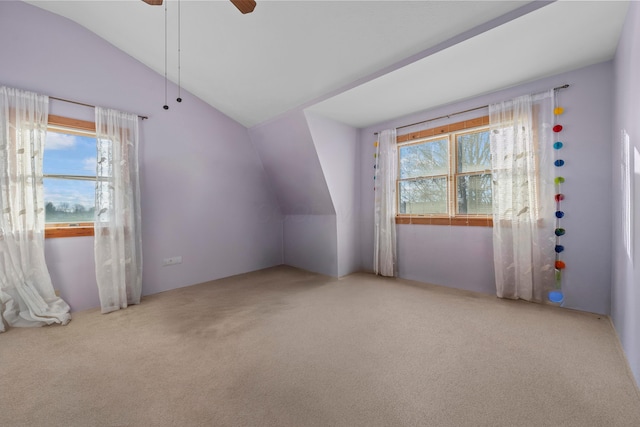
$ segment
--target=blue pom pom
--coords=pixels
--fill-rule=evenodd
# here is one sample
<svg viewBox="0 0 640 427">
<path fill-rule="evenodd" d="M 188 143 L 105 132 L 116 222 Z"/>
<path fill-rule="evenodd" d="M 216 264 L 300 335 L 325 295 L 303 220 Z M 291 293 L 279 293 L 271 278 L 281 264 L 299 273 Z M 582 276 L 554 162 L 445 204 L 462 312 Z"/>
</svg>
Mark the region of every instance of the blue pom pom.
<svg viewBox="0 0 640 427">
<path fill-rule="evenodd" d="M 564 212 L 562 211 L 556 211 L 555 214 L 556 218 L 563 218 L 564 216 Z"/>
<path fill-rule="evenodd" d="M 560 159 L 559 159 L 555 161 L 554 164 L 556 167 L 560 167 L 564 165 L 564 160 Z"/>
<path fill-rule="evenodd" d="M 550 291 L 548 294 L 548 298 L 550 302 L 555 303 L 562 303 L 564 298 L 563 293 L 561 290 L 553 290 L 555 291 Z"/>
<path fill-rule="evenodd" d="M 560 253 L 564 251 L 564 246 L 560 245 L 556 245 L 555 247 L 555 251 L 556 253 Z"/>
<path fill-rule="evenodd" d="M 559 141 L 553 144 L 553 148 L 557 150 L 562 148 L 563 147 L 563 143 Z"/>
</svg>

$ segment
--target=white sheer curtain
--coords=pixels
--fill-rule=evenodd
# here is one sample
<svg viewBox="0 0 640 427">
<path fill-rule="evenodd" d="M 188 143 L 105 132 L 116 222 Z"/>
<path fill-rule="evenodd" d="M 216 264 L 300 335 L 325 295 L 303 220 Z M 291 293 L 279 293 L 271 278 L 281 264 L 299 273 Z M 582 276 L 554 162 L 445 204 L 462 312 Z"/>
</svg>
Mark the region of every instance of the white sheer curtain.
<svg viewBox="0 0 640 427">
<path fill-rule="evenodd" d="M 56 323 L 67 324 L 70 319 L 70 309 L 66 302 L 55 295 L 44 257 L 44 211 L 43 188 L 43 153 L 48 117 L 48 97 L 0 86 L 0 315 L 0 332 L 5 331 L 5 323 L 10 326 L 30 327 Z"/>
<path fill-rule="evenodd" d="M 527 95 L 512 100 L 489 106 L 493 190 L 493 245 L 497 295 L 504 298 L 521 299 L 540 302 L 544 299 L 545 292 L 553 287 L 554 277 L 554 179 L 552 145 L 553 131 L 553 90 L 533 96 Z"/>
<path fill-rule="evenodd" d="M 138 116 L 96 106 L 97 164 L 95 243 L 96 274 L 102 313 L 108 313 L 140 302 L 142 283 L 142 267 L 138 157 Z"/>
<path fill-rule="evenodd" d="M 396 275 L 397 270 L 396 249 L 396 226 L 395 222 L 396 210 L 397 151 L 396 129 L 380 131 L 375 157 L 375 172 L 374 176 L 375 200 L 374 222 L 375 226 L 374 233 L 374 273 L 379 275 L 392 277 Z"/>
</svg>

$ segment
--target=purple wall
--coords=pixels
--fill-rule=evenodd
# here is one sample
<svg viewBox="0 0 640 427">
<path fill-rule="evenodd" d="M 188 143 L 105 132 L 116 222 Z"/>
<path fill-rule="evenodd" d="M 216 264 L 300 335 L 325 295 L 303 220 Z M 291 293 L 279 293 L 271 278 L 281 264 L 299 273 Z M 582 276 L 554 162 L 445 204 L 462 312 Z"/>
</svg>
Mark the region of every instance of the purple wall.
<svg viewBox="0 0 640 427">
<path fill-rule="evenodd" d="M 331 276 L 338 276 L 338 260 L 336 215 L 334 206 L 306 118 L 302 110 L 293 110 L 275 119 L 253 127 L 249 131 L 252 142 L 262 161 L 269 181 L 278 199 L 284 217 L 284 264 Z"/>
<path fill-rule="evenodd" d="M 360 270 L 359 223 L 359 208 L 358 151 L 358 133 L 357 129 L 324 117 L 315 113 L 305 112 L 309 128 L 336 212 L 336 219 L 338 270 L 336 275 L 340 277 Z"/>
<path fill-rule="evenodd" d="M 323 172 L 304 113 L 300 110 L 295 110 L 270 121 L 255 126 L 249 129 L 251 139 L 262 161 L 264 168 L 277 197 L 283 214 L 288 215 L 333 215 L 335 211 Z"/>
<path fill-rule="evenodd" d="M 638 384 L 640 384 L 640 149 L 640 75 L 640 4 L 631 2 L 614 61 L 614 83 L 615 101 L 612 151 L 613 177 L 613 246 L 612 255 L 613 263 L 611 316 Z M 625 206 L 623 174 L 631 182 L 629 204 Z M 623 135 L 628 135 L 629 159 L 623 158 L 623 144 L 625 143 Z M 630 212 L 630 220 L 624 220 L 624 211 Z M 626 172 L 623 166 L 627 160 L 630 166 Z"/>
<path fill-rule="evenodd" d="M 568 232 L 563 239 L 566 249 L 564 258 L 568 266 L 564 283 L 567 307 L 599 313 L 609 313 L 611 281 L 611 208 L 611 150 L 612 62 L 606 62 L 461 102 L 381 123 L 361 130 L 361 246 L 362 264 L 365 270 L 372 271 L 373 237 L 373 191 L 368 190 L 371 186 L 374 132 L 516 97 L 522 94 L 538 92 L 567 83 L 572 87 L 559 93 L 559 99 L 566 112 L 562 117 L 566 164 L 562 170 L 566 180 L 562 190 L 567 196 L 564 205 L 566 216 L 563 222 Z M 405 278 L 486 293 L 495 293 L 491 227 L 400 225 L 398 231 L 399 276 Z M 455 122 L 476 116 L 486 115 L 486 110 L 450 118 L 449 122 Z M 414 131 L 434 125 L 432 123 L 404 130 Z M 435 126 L 447 123 L 444 119 Z"/>
<path fill-rule="evenodd" d="M 164 81 L 162 77 L 97 36 L 71 21 L 24 3 L 2 1 L 0 7 L 0 55 L 3 59 L 0 69 L 0 84 L 150 116 L 141 125 L 140 166 L 143 220 L 142 229 L 144 266 L 143 293 L 149 294 L 276 265 L 283 262 L 283 218 L 274 194 L 267 184 L 267 176 L 245 128 L 183 90 L 183 104 L 170 103 L 170 111 L 164 111 Z M 46 240 L 46 255 L 54 285 L 75 310 L 98 306 L 94 272 L 92 238 L 64 238 Z M 50 113 L 93 121 L 93 110 L 57 101 L 51 101 Z M 162 268 L 162 258 L 183 255 L 183 264 Z M 170 84 L 170 98 L 174 98 L 178 90 Z"/>
<path fill-rule="evenodd" d="M 338 277 L 338 250 L 336 216 L 337 215 L 286 215 L 284 222 L 284 264 L 333 277 Z"/>
</svg>

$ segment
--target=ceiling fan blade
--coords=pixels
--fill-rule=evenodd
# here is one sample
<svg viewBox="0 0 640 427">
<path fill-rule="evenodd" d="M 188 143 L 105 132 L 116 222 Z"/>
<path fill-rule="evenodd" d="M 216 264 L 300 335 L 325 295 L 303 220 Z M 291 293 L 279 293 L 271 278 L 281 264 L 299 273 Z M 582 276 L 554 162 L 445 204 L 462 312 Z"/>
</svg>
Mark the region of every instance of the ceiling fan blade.
<svg viewBox="0 0 640 427">
<path fill-rule="evenodd" d="M 150 5 L 162 5 L 163 1 L 164 0 L 141 0 Z"/>
<path fill-rule="evenodd" d="M 252 12 L 256 6 L 256 2 L 253 0 L 230 0 L 242 14 L 246 14 Z"/>
</svg>

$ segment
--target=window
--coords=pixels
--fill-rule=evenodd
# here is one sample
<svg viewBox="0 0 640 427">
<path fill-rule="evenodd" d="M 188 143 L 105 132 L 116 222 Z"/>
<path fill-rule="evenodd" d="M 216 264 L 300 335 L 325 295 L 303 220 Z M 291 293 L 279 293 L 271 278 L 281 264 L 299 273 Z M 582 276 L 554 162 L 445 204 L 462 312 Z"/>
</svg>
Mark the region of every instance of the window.
<svg viewBox="0 0 640 427">
<path fill-rule="evenodd" d="M 95 207 L 96 164 L 96 146 L 95 123 L 50 115 L 44 151 L 43 164 L 45 216 L 45 237 L 93 236 L 93 226 Z"/>
<path fill-rule="evenodd" d="M 492 225 L 491 167 L 488 116 L 477 119 L 453 124 L 398 137 L 398 142 L 397 223 L 417 223 L 463 225 Z"/>
</svg>

